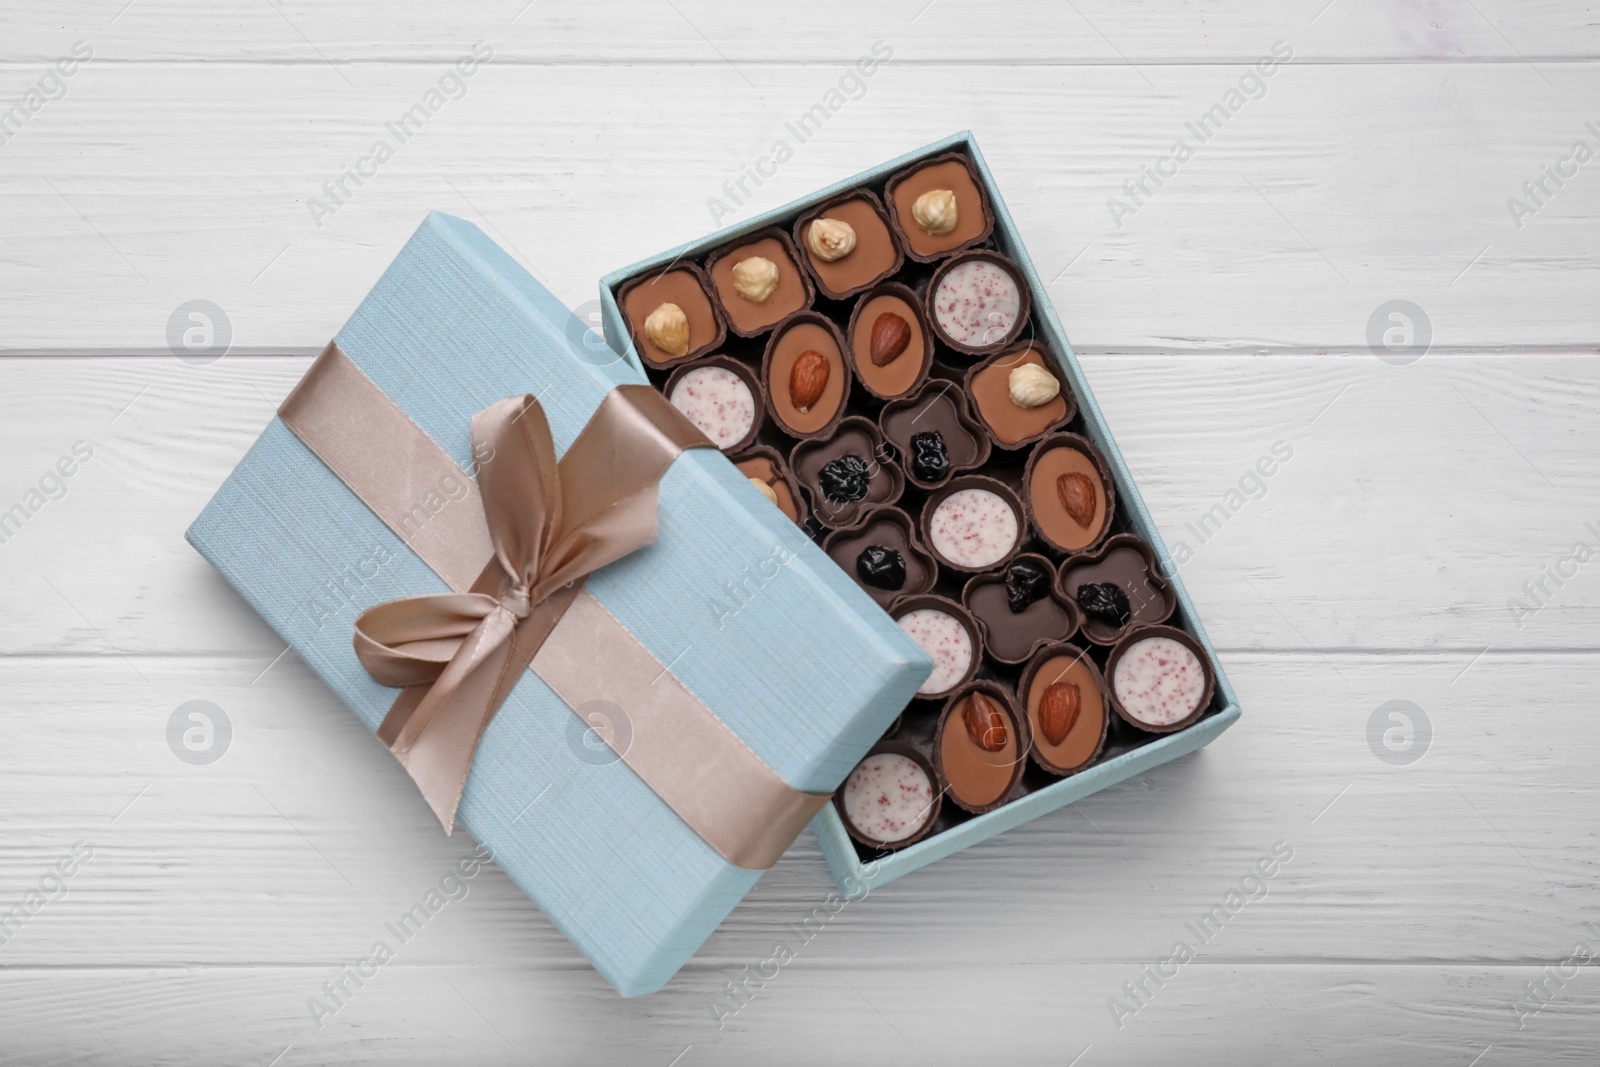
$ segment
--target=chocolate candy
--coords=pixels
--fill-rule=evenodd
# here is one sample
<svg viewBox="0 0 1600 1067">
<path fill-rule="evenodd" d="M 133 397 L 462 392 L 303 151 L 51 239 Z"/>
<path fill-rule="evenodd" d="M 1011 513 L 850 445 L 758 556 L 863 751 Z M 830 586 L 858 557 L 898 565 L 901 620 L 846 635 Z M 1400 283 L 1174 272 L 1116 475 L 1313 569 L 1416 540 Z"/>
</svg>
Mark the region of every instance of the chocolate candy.
<svg viewBox="0 0 1600 1067">
<path fill-rule="evenodd" d="M 1057 433 L 1039 441 L 1030 455 L 1024 477 L 1025 499 L 1031 526 L 1046 543 L 1063 552 L 1080 552 L 1094 548 L 1110 529 L 1114 510 L 1114 492 L 1108 466 L 1097 450 L 1085 439 L 1075 434 Z"/>
<path fill-rule="evenodd" d="M 852 771 L 834 798 L 835 806 L 851 837 L 869 847 L 882 849 L 903 847 L 924 836 L 935 820 L 941 807 L 941 795 L 934 787 L 935 773 L 924 756 L 909 745 L 885 741 L 878 744 Z"/>
<path fill-rule="evenodd" d="M 1028 291 L 1014 265 L 998 254 L 984 249 L 961 254 L 943 264 L 931 279 L 928 300 L 929 317 L 937 337 L 955 351 L 968 355 L 983 355 L 1000 350 L 1017 338 L 1027 320 L 1030 308 Z"/>
<path fill-rule="evenodd" d="M 1023 447 L 1065 424 L 1076 414 L 1076 400 L 1058 379 L 1054 357 L 1036 343 L 1028 342 L 1012 348 L 969 370 L 966 376 L 967 391 L 980 418 L 991 433 L 996 444 L 1004 450 Z M 1052 382 L 1061 390 L 1052 397 L 1031 406 L 1017 403 L 1013 396 L 1013 375 L 1029 367 L 1038 369 L 1032 373 L 1049 373 L 1043 381 Z M 1029 399 L 1027 391 L 1022 390 L 1023 399 Z"/>
<path fill-rule="evenodd" d="M 879 589 L 890 591 L 899 591 L 904 587 L 907 571 L 905 558 L 901 552 L 894 548 L 878 545 L 870 545 L 857 556 L 856 571 L 862 582 Z"/>
<path fill-rule="evenodd" d="M 707 272 L 715 295 L 731 332 L 741 337 L 755 337 L 767 331 L 786 316 L 809 307 L 814 299 L 810 276 L 798 263 L 798 257 L 788 235 L 782 229 L 770 228 L 742 238 L 732 245 L 713 253 L 708 259 Z M 768 280 L 768 284 L 758 285 L 761 280 Z"/>
<path fill-rule="evenodd" d="M 976 667 L 977 655 L 976 629 L 969 614 L 953 602 L 934 596 L 908 598 L 896 604 L 896 622 L 916 642 L 934 663 L 933 671 L 916 693 L 920 697 L 940 697 L 971 677 Z"/>
<path fill-rule="evenodd" d="M 1089 767 L 1103 751 L 1109 724 L 1104 679 L 1087 652 L 1071 644 L 1051 644 L 1037 652 L 1024 673 L 1019 694 L 1032 728 L 1033 745 L 1029 753 L 1035 764 L 1051 775 L 1068 775 Z"/>
<path fill-rule="evenodd" d="M 647 365 L 656 368 L 667 368 L 711 351 L 722 344 L 726 336 L 725 324 L 709 293 L 710 286 L 703 270 L 695 264 L 683 264 L 661 274 L 643 276 L 627 283 L 619 290 L 618 303 L 628 322 L 636 351 Z M 688 325 L 687 348 L 680 353 L 663 349 L 646 335 L 645 322 L 653 312 L 666 302 L 677 306 L 686 316 Z"/>
<path fill-rule="evenodd" d="M 831 320 L 815 312 L 801 311 L 776 325 L 764 353 L 762 375 L 770 412 L 782 430 L 801 439 L 825 436 L 840 419 L 849 396 L 850 376 L 844 363 L 842 334 Z"/>
<path fill-rule="evenodd" d="M 751 480 L 764 484 L 772 491 L 775 505 L 791 520 L 802 524 L 805 519 L 805 505 L 797 484 L 780 454 L 769 446 L 757 445 L 732 457 L 741 473 Z"/>
<path fill-rule="evenodd" d="M 923 532 L 927 544 L 941 562 L 957 570 L 980 571 L 1002 563 L 1015 553 L 1021 538 L 1020 508 L 1013 492 L 997 480 L 969 475 L 954 480 L 930 497 L 923 511 Z"/>
<path fill-rule="evenodd" d="M 932 334 L 926 323 L 920 299 L 913 290 L 901 283 L 890 282 L 878 285 L 861 295 L 851 313 L 847 333 L 851 365 L 859 382 L 873 396 L 887 400 L 908 394 L 926 380 L 933 354 Z"/>
<path fill-rule="evenodd" d="M 895 507 L 882 507 L 864 515 L 858 527 L 833 531 L 823 542 L 823 550 L 870 596 L 881 606 L 887 607 L 902 595 L 926 593 L 931 589 L 937 576 L 937 567 L 932 557 L 916 540 L 909 516 Z M 899 586 L 887 588 L 868 582 L 857 566 L 863 553 L 872 547 L 897 553 L 904 566 L 904 578 Z"/>
<path fill-rule="evenodd" d="M 991 657 L 1000 663 L 1017 664 L 1025 662 L 1041 644 L 1066 640 L 1078 629 L 1080 618 L 1077 608 L 1056 590 L 1054 569 L 1049 559 L 1033 554 L 1025 554 L 1018 557 L 1003 570 L 975 576 L 968 581 L 963 591 L 963 601 L 982 628 L 985 647 Z"/>
<path fill-rule="evenodd" d="M 1140 627 L 1128 633 L 1108 657 L 1106 672 L 1109 679 L 1114 707 L 1127 722 L 1144 731 L 1160 733 L 1172 732 L 1198 719 L 1210 700 L 1214 684 L 1214 671 L 1197 641 L 1185 632 L 1169 626 Z"/>
<path fill-rule="evenodd" d="M 872 286 L 898 271 L 904 259 L 900 246 L 889 226 L 887 217 L 876 195 L 868 190 L 855 190 L 846 193 L 801 216 L 794 226 L 794 240 L 820 291 L 830 299 L 843 300 Z M 853 232 L 854 244 L 850 251 L 837 259 L 827 260 L 817 254 L 809 237 L 810 228 L 819 218 L 844 223 Z"/>
<path fill-rule="evenodd" d="M 1159 624 L 1167 620 L 1176 608 L 1176 596 L 1170 585 L 1159 576 L 1152 549 L 1134 534 L 1122 533 L 1109 537 L 1098 551 L 1068 558 L 1061 568 L 1061 589 L 1082 607 L 1085 613 L 1081 631 L 1089 640 L 1102 645 L 1116 644 L 1127 626 Z M 1112 588 L 1085 592 L 1085 586 L 1108 586 Z"/>
<path fill-rule="evenodd" d="M 996 683 L 977 680 L 956 691 L 945 704 L 936 732 L 934 762 L 941 784 L 953 802 L 969 812 L 982 813 L 1003 805 L 1021 776 L 1030 737 L 1026 722 L 1017 715 L 1012 693 Z"/>
<path fill-rule="evenodd" d="M 753 440 L 760 425 L 761 410 L 758 403 L 753 375 L 744 365 L 722 356 L 714 356 L 704 360 L 681 366 L 669 379 L 666 391 L 670 402 L 717 447 L 725 451 L 743 448 Z"/>
<path fill-rule="evenodd" d="M 990 441 L 980 424 L 971 416 L 961 389 L 955 383 L 942 379 L 931 379 L 911 395 L 887 403 L 878 419 L 884 438 L 899 450 L 903 469 L 914 484 L 926 489 L 937 489 L 953 473 L 981 466 L 990 456 Z M 913 439 L 924 433 L 936 433 L 943 443 L 948 464 L 944 472 L 933 478 L 923 477 L 923 472 L 932 473 L 931 466 L 919 471 L 914 461 L 919 450 Z"/>
<path fill-rule="evenodd" d="M 917 164 L 891 180 L 886 190 L 891 216 L 911 258 L 921 262 L 930 262 L 982 241 L 992 232 L 994 221 L 992 210 L 969 161 L 961 153 L 950 153 Z M 943 232 L 933 232 L 917 218 L 916 204 L 925 194 L 947 191 L 953 196 L 953 224 Z"/>
<path fill-rule="evenodd" d="M 880 458 L 883 451 L 882 435 L 871 421 L 859 416 L 850 416 L 840 421 L 831 437 L 798 444 L 791 455 L 791 467 L 800 483 L 809 493 L 815 518 L 829 527 L 842 528 L 854 525 L 869 508 L 898 500 L 905 482 L 898 466 Z M 860 478 L 863 468 L 865 472 L 864 493 Z"/>
</svg>

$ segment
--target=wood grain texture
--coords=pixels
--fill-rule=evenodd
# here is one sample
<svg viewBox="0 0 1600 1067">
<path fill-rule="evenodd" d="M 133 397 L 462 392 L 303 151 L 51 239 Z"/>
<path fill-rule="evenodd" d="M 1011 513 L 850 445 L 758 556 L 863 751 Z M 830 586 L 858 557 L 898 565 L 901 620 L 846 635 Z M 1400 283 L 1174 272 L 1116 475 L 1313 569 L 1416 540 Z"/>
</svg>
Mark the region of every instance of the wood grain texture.
<svg viewBox="0 0 1600 1067">
<path fill-rule="evenodd" d="M 100 1 L 0 11 L 0 112 L 80 39 L 97 57 L 0 148 L 0 351 L 50 357 L 0 360 L 0 515 L 83 442 L 94 452 L 0 549 L 0 916 L 81 840 L 95 850 L 55 899 L 0 944 L 0 1061 L 32 1064 L 595 1063 L 971 1063 L 1200 1063 L 1590 1064 L 1600 1052 L 1594 975 L 1550 979 L 1579 941 L 1600 949 L 1594 774 L 1600 619 L 1594 562 L 1552 578 L 1579 538 L 1600 547 L 1596 225 L 1600 180 L 1588 164 L 1517 226 L 1505 203 L 1583 139 L 1599 148 L 1600 29 L 1591 5 L 1545 0 L 992 4 L 982 33 L 954 0 L 789 6 L 495 1 L 489 5 L 264 3 L 202 8 L 177 0 Z M 622 1002 L 502 874 L 484 871 L 318 1030 L 307 1004 L 471 848 L 441 835 L 390 756 L 185 544 L 181 533 L 429 207 L 476 220 L 573 307 L 592 299 L 599 274 L 712 229 L 708 206 L 880 38 L 894 57 L 727 220 L 743 218 L 958 128 L 974 128 L 1162 532 L 1193 552 L 1182 572 L 1239 693 L 1246 718 L 1211 747 L 873 892 L 804 941 L 794 927 L 827 907 L 833 883 L 806 835 L 664 991 Z M 1118 228 L 1106 205 L 1280 38 L 1296 57 Z M 319 229 L 306 206 L 481 38 L 496 56 Z M 1295 857 L 1119 1029 L 1108 1006 L 1281 840 Z M 233 355 L 201 367 L 168 355 L 167 317 L 194 297 L 220 303 L 233 326 Z M 1409 367 L 1381 363 L 1366 347 L 1373 310 L 1399 297 L 1423 306 L 1435 347 Z M 184 764 L 166 740 L 173 710 L 199 698 L 223 708 L 234 734 L 219 763 Z M 1373 754 L 1378 707 L 1398 698 L 1424 710 L 1433 734 L 1422 760 L 1394 767 Z M 714 1004 L 783 939 L 797 954 L 720 1029 Z M 1247 475 L 1278 441 L 1293 451 L 1258 491 Z M 1554 992 L 1543 1013 L 1518 1019 L 1533 981 Z"/>
<path fill-rule="evenodd" d="M 9 350 L 167 351 L 167 320 L 180 303 L 203 297 L 223 307 L 240 351 L 317 350 L 333 333 L 428 209 L 449 210 L 482 225 L 572 307 L 594 299 L 598 276 L 732 220 L 707 206 L 714 198 L 741 219 L 961 128 L 974 129 L 1074 343 L 1084 350 L 1366 350 L 1369 318 L 1383 302 L 1402 297 L 1424 308 L 1436 346 L 1595 345 L 1591 315 L 1600 177 L 1581 168 L 1531 216 L 1513 220 L 1506 202 L 1583 139 L 1600 149 L 1589 130 L 1600 66 L 1566 63 L 1547 82 L 1528 64 L 1285 65 L 1204 144 L 1186 128 L 1238 86 L 1238 67 L 1165 66 L 1148 83 L 1129 70 L 1105 66 L 884 65 L 804 143 L 788 129 L 842 77 L 837 65 L 776 64 L 745 75 L 729 64 L 604 68 L 490 63 L 404 143 L 387 127 L 451 72 L 446 64 L 370 64 L 351 71 L 354 89 L 324 64 L 90 63 L 5 146 L 7 212 L 0 219 L 0 306 Z M 747 198 L 724 190 L 783 138 L 795 154 Z M 366 158 L 380 138 L 394 150 L 389 160 L 337 203 L 323 187 Z M 1194 155 L 1149 195 L 1124 191 L 1185 138 Z"/>
</svg>

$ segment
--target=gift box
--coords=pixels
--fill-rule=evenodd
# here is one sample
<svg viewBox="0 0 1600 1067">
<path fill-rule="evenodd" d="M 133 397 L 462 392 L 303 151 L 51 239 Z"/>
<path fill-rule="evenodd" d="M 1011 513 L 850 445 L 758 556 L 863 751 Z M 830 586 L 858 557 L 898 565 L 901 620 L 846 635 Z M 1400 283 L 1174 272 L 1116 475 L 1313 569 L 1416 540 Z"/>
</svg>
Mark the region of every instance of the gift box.
<svg viewBox="0 0 1600 1067">
<path fill-rule="evenodd" d="M 533 605 L 450 573 L 446 558 L 487 518 L 496 549 L 505 550 L 497 522 L 526 508 L 536 485 L 484 479 L 506 457 L 486 454 L 478 431 L 497 418 L 498 445 L 539 440 L 529 425 L 544 415 L 555 454 L 571 458 L 580 435 L 645 379 L 631 362 L 596 353 L 589 330 L 475 226 L 435 213 L 425 221 L 187 533 L 190 541 L 370 729 L 380 732 L 401 706 L 396 695 L 442 690 L 450 670 L 400 691 L 369 675 L 374 657 L 406 670 L 431 654 L 429 640 L 384 642 L 384 611 L 451 607 L 489 605 L 452 648 L 464 648 L 503 617 L 513 636 L 565 591 L 573 598 L 529 668 L 496 678 L 499 705 L 479 737 L 454 817 L 621 994 L 644 994 L 665 984 L 746 893 L 785 841 L 764 840 L 765 860 L 743 864 L 705 823 L 741 819 L 742 786 L 717 770 L 731 764 L 770 792 L 815 810 L 894 719 L 932 667 L 923 652 L 721 455 L 709 447 L 673 451 L 655 490 L 655 539 Z M 588 449 L 587 477 L 625 477 L 636 457 L 629 447 Z M 629 400 L 613 423 L 652 447 L 662 435 L 628 423 L 643 409 Z M 567 629 L 582 605 L 601 626 L 591 648 Z M 428 730 L 444 716 L 426 695 L 405 722 Z M 494 570 L 489 544 L 478 535 L 467 562 Z M 563 466 L 561 499 L 590 489 Z M 567 663 L 540 666 L 564 633 Z M 406 766 L 421 785 L 430 772 L 413 754 Z M 446 824 L 454 798 L 428 798 Z M 353 636 L 358 618 L 366 621 L 362 657 Z M 660 672 L 640 680 L 637 660 Z"/>
<path fill-rule="evenodd" d="M 602 315 L 607 338 L 636 369 L 649 370 L 659 388 L 671 390 L 659 349 L 642 355 L 637 320 L 631 320 L 625 303 L 634 286 L 678 268 L 702 271 L 702 264 L 732 260 L 730 248 L 756 249 L 754 242 L 771 232 L 794 235 L 790 251 L 803 257 L 809 221 L 831 213 L 845 217 L 838 204 L 851 202 L 857 231 L 876 230 L 873 212 L 897 226 L 898 247 L 882 257 L 884 271 L 867 282 L 867 298 L 882 290 L 904 301 L 924 301 L 953 256 L 999 258 L 1017 269 L 1022 319 L 1032 330 L 1028 338 L 1056 358 L 1056 372 L 1076 405 L 1042 434 L 1059 431 L 1068 447 L 1086 439 L 1105 490 L 1110 537 L 1098 551 L 1060 552 L 1063 587 L 1087 580 L 1108 551 L 1149 553 L 1148 564 L 1164 599 L 1166 626 L 1143 631 L 1150 636 L 1168 636 L 1196 650 L 1209 686 L 1191 720 L 1158 730 L 1131 727 L 1127 716 L 1114 716 L 1107 698 L 1098 753 L 1090 764 L 1056 777 L 1029 761 L 1025 772 L 1016 776 L 1005 801 L 977 813 L 945 801 L 930 826 L 897 848 L 876 848 L 852 839 L 834 806 L 823 809 L 811 824 L 842 893 L 850 898 L 1037 817 L 1202 747 L 1239 719 L 1240 709 L 1175 565 L 1121 455 L 975 139 L 965 131 L 850 177 L 800 200 L 610 274 L 600 282 Z M 953 232 L 943 243 L 923 237 L 914 243 L 904 208 L 909 197 L 894 198 L 915 171 L 952 160 L 965 161 L 980 193 L 966 193 L 987 203 L 981 221 L 969 207 L 958 213 L 971 227 Z M 917 376 L 876 389 L 857 355 L 854 391 L 840 407 L 845 423 L 912 402 L 892 397 L 921 397 L 913 390 L 930 378 L 928 354 L 936 350 L 952 388 L 973 396 L 976 351 L 941 337 L 940 344 L 913 345 L 910 357 L 923 360 Z M 938 706 L 918 700 L 880 748 L 931 764 L 927 759 L 940 737 Z M 798 315 L 822 314 L 855 335 L 864 300 L 849 284 L 827 285 L 829 267 L 810 260 L 819 292 Z M 991 690 L 1003 704 L 1007 693 L 1028 686 L 1032 669 L 1014 658 L 989 659 L 972 686 L 994 685 L 984 678 L 999 677 L 1004 684 Z M 861 525 L 828 534 L 825 545 L 874 541 L 916 544 L 918 531 L 897 533 L 881 522 L 860 537 Z M 766 372 L 772 353 L 761 341 L 720 340 L 713 348 Z M 770 417 L 759 446 L 778 456 L 791 444 L 796 467 L 818 445 L 795 433 L 774 438 Z M 952 614 L 961 615 L 959 587 L 950 587 L 945 598 L 902 597 L 898 609 L 942 602 Z M 737 295 L 713 283 L 713 300 L 749 313 Z M 1113 666 L 1102 647 L 1088 674 L 1106 689 L 1101 669 Z M 1010 448 L 1017 457 L 1033 440 L 995 441 L 996 456 Z M 885 489 L 885 496 L 918 491 L 910 485 Z M 882 595 L 873 615 L 894 602 Z M 1042 565 L 1057 566 L 1055 559 L 1034 556 Z M 775 379 L 763 395 L 783 388 Z M 1016 471 L 1021 461 L 1000 459 Z M 813 530 L 819 501 L 813 494 Z M 907 591 L 927 595 L 927 587 Z"/>
</svg>

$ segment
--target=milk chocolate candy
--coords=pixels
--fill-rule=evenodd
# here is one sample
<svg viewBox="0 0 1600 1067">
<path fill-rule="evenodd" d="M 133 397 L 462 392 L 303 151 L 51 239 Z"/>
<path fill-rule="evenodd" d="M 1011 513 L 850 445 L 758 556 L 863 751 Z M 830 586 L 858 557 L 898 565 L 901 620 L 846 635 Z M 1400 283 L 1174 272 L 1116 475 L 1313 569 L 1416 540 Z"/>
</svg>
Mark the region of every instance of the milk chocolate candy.
<svg viewBox="0 0 1600 1067">
<path fill-rule="evenodd" d="M 870 509 L 899 500 L 905 482 L 899 468 L 884 458 L 883 438 L 876 425 L 862 416 L 849 416 L 839 421 L 832 434 L 825 438 L 802 442 L 791 452 L 790 467 L 809 498 L 813 516 L 824 525 L 837 529 L 851 527 Z"/>
<path fill-rule="evenodd" d="M 978 416 L 1000 449 L 1022 449 L 1069 422 L 1077 414 L 1075 397 L 1062 379 L 1056 359 L 1039 342 L 1029 341 L 1016 345 L 967 371 L 965 381 L 966 389 Z M 1049 379 L 1036 379 L 1019 390 L 1025 402 L 1019 404 L 1013 396 L 1013 376 L 1019 373 L 1049 374 Z M 1029 391 L 1039 380 L 1054 381 L 1060 392 L 1041 403 L 1029 403 L 1039 395 Z M 1029 367 L 1038 369 L 1031 372 L 1022 370 Z"/>
<path fill-rule="evenodd" d="M 854 528 L 834 531 L 823 540 L 822 548 L 872 599 L 885 609 L 904 595 L 927 593 L 937 579 L 937 567 L 932 557 L 916 538 L 910 518 L 902 511 L 891 506 L 877 509 L 869 513 Z M 902 577 L 899 582 L 875 581 L 875 555 L 889 552 L 898 562 Z"/>
<path fill-rule="evenodd" d="M 774 226 L 741 238 L 709 255 L 706 266 L 712 290 L 730 331 L 740 337 L 749 338 L 761 335 L 787 316 L 811 306 L 814 296 L 810 274 L 800 264 L 799 257 L 788 234 Z M 761 284 L 775 270 L 770 286 Z"/>
<path fill-rule="evenodd" d="M 804 214 L 796 221 L 793 232 L 794 241 L 821 294 L 833 300 L 845 300 L 885 280 L 898 271 L 904 261 L 904 254 L 877 196 L 869 190 L 859 189 L 841 194 Z M 849 225 L 854 235 L 854 246 L 847 254 L 830 261 L 818 256 L 813 250 L 807 234 L 812 224 L 819 219 L 829 219 Z"/>
<path fill-rule="evenodd" d="M 768 410 L 781 430 L 795 437 L 803 439 L 823 437 L 831 432 L 845 412 L 852 379 L 845 360 L 844 336 L 831 319 L 814 311 L 800 311 L 777 324 L 765 348 L 761 379 L 765 388 Z"/>
<path fill-rule="evenodd" d="M 1115 490 L 1108 464 L 1098 450 L 1085 438 L 1072 433 L 1057 433 L 1038 441 L 1029 457 L 1023 480 L 1023 498 L 1032 530 L 1051 547 L 1067 553 L 1093 551 L 1109 533 L 1115 512 Z"/>
<path fill-rule="evenodd" d="M 898 282 L 889 282 L 875 286 L 862 294 L 854 305 L 846 333 L 851 366 L 859 384 L 878 399 L 889 400 L 908 394 L 927 379 L 933 356 L 933 335 L 927 323 L 920 299 L 912 289 Z"/>
<path fill-rule="evenodd" d="M 711 286 L 705 272 L 695 263 L 683 262 L 659 273 L 642 275 L 626 282 L 618 291 L 618 304 L 627 321 L 636 351 L 647 366 L 657 369 L 665 369 L 710 352 L 721 346 L 726 336 L 725 323 L 710 294 Z M 664 304 L 673 304 L 686 315 L 688 326 L 687 347 L 681 354 L 661 348 L 646 333 L 646 320 Z"/>
<path fill-rule="evenodd" d="M 1197 640 L 1186 632 L 1170 625 L 1132 627 L 1108 655 L 1105 674 L 1113 707 L 1122 718 L 1137 729 L 1152 733 L 1170 733 L 1184 728 L 1200 718 L 1210 704 L 1215 684 L 1215 670 Z"/>
<path fill-rule="evenodd" d="M 1049 774 L 1060 776 L 1072 775 L 1092 765 L 1104 750 L 1109 728 L 1110 713 L 1105 679 L 1086 650 L 1069 643 L 1053 643 L 1040 648 L 1033 656 L 1023 674 L 1018 691 L 1018 700 L 1030 722 L 1033 742 L 1029 754 L 1034 763 Z"/>
<path fill-rule="evenodd" d="M 994 225 L 993 210 L 969 159 L 963 153 L 947 153 L 918 163 L 891 179 L 885 190 L 892 221 L 905 246 L 907 256 L 919 262 L 929 263 L 980 243 L 991 235 Z M 945 190 L 953 194 L 955 223 L 944 232 L 933 232 L 917 218 L 916 205 L 919 197 Z"/>
<path fill-rule="evenodd" d="M 934 762 L 940 785 L 954 804 L 974 814 L 986 813 L 1006 803 L 1020 782 L 1031 737 L 1027 719 L 1018 714 L 1014 694 L 998 682 L 980 679 L 969 682 L 952 693 L 944 705 L 935 735 Z"/>
<path fill-rule="evenodd" d="M 807 517 L 806 505 L 798 483 L 780 453 L 772 447 L 757 444 L 730 457 L 743 475 L 752 480 L 760 482 L 772 490 L 778 509 L 798 525 L 804 525 Z"/>
<path fill-rule="evenodd" d="M 1176 593 L 1161 576 L 1151 546 L 1132 533 L 1121 533 L 1110 536 L 1098 550 L 1069 558 L 1061 566 L 1061 588 L 1065 594 L 1077 601 L 1083 613 L 1082 634 L 1096 644 L 1115 645 L 1128 627 L 1164 623 L 1176 609 Z M 1085 590 L 1087 586 L 1109 586 L 1126 598 L 1127 618 L 1120 624 L 1112 613 L 1096 609 L 1108 599 L 1103 594 L 1110 591 L 1096 588 L 1092 600 Z"/>
<path fill-rule="evenodd" d="M 931 378 L 913 394 L 885 404 L 878 421 L 883 437 L 897 450 L 899 463 L 908 481 L 920 488 L 930 490 L 943 486 L 954 474 L 981 467 L 989 458 L 991 449 L 988 434 L 970 413 L 963 390 L 955 383 L 942 378 Z M 936 464 L 918 464 L 918 456 L 928 454 L 927 434 L 936 435 L 944 455 L 944 469 L 939 471 Z"/>
</svg>

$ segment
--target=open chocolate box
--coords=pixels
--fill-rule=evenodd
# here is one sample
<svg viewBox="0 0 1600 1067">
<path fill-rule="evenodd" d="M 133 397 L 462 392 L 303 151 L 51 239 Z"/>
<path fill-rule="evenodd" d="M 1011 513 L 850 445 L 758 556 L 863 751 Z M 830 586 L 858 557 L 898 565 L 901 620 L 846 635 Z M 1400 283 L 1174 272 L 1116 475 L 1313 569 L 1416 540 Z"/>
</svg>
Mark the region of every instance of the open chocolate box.
<svg viewBox="0 0 1600 1067">
<path fill-rule="evenodd" d="M 1233 691 L 1115 443 L 973 137 L 962 132 L 749 221 L 606 276 L 600 286 L 606 339 L 729 455 L 768 500 L 795 521 L 865 592 L 862 611 L 887 610 L 934 660 L 935 672 L 811 825 L 843 894 L 850 897 L 1205 745 L 1241 715 Z"/>
</svg>

